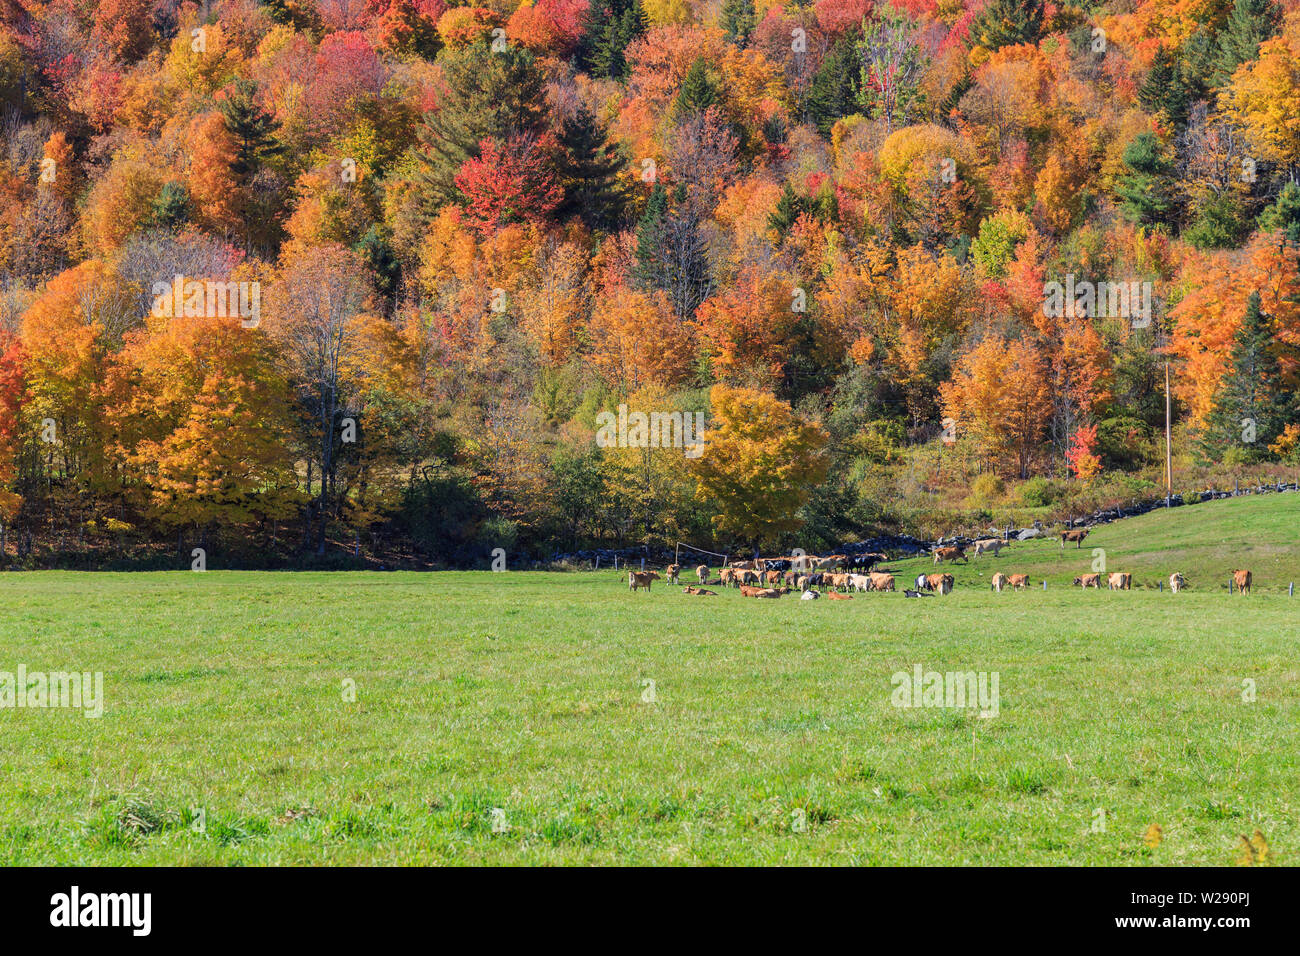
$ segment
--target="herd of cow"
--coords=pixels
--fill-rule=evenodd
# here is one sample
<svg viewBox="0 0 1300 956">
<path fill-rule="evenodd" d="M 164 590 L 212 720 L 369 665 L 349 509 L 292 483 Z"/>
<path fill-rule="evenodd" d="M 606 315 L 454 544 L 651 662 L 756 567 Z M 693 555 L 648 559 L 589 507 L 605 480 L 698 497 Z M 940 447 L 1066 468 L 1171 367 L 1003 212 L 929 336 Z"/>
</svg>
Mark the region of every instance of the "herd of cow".
<svg viewBox="0 0 1300 956">
<path fill-rule="evenodd" d="M 852 599 L 850 592 L 893 592 L 897 587 L 893 573 L 871 570 L 889 558 L 881 552 L 853 555 L 834 555 L 823 557 L 804 555 L 737 562 L 720 568 L 718 580 L 711 582 L 709 565 L 699 565 L 694 569 L 699 584 L 684 586 L 684 594 L 699 596 L 715 596 L 718 592 L 708 589 L 708 585 L 738 588 L 743 597 L 776 598 L 798 591 L 804 601 L 824 596 L 834 600 Z M 913 587 L 903 591 L 908 598 L 952 593 L 955 576 L 946 573 L 918 574 Z M 1005 574 L 999 571 L 991 579 L 992 591 L 1029 589 L 1029 574 Z M 965 548 L 958 546 L 936 546 L 932 551 L 936 566 L 944 561 L 969 561 Z M 662 578 L 656 571 L 628 571 L 628 586 L 633 591 L 643 588 L 649 593 L 651 582 Z M 975 556 L 990 553 L 996 556 L 1010 543 L 993 538 L 973 542 Z M 1106 586 L 1112 590 L 1131 590 L 1132 573 L 1116 572 L 1106 575 Z M 1233 570 L 1233 585 L 1243 595 L 1251 590 L 1252 576 L 1250 570 Z M 1075 578 L 1072 584 L 1085 589 L 1102 587 L 1102 573 L 1089 573 Z M 1069 540 L 1079 547 L 1090 529 L 1070 529 L 1061 533 L 1061 547 Z M 1186 578 L 1176 571 L 1169 578 L 1170 591 L 1176 594 L 1187 588 Z M 679 585 L 683 565 L 673 563 L 664 571 L 669 584 Z"/>
</svg>

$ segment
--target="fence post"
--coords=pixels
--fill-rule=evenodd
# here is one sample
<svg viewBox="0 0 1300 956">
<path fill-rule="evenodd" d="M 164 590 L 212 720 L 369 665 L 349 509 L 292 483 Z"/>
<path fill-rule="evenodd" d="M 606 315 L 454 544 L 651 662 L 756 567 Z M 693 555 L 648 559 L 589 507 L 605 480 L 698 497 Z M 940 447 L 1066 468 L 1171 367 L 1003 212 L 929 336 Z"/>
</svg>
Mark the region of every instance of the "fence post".
<svg viewBox="0 0 1300 956">
<path fill-rule="evenodd" d="M 595 561 L 593 570 L 598 571 L 599 567 L 600 555 L 596 555 Z"/>
<path fill-rule="evenodd" d="M 1045 579 L 1044 579 L 1042 583 L 1043 586 L 1043 590 L 1046 591 L 1047 589 L 1047 583 Z"/>
<path fill-rule="evenodd" d="M 1162 593 L 1163 589 L 1163 581 L 1159 581 L 1158 584 L 1158 591 Z"/>
<path fill-rule="evenodd" d="M 1288 596 L 1293 598 L 1294 592 L 1294 581 L 1289 584 Z"/>
<path fill-rule="evenodd" d="M 1233 592 L 1233 580 L 1234 579 L 1230 578 L 1228 584 L 1229 582 L 1229 590 L 1230 596 Z"/>
</svg>

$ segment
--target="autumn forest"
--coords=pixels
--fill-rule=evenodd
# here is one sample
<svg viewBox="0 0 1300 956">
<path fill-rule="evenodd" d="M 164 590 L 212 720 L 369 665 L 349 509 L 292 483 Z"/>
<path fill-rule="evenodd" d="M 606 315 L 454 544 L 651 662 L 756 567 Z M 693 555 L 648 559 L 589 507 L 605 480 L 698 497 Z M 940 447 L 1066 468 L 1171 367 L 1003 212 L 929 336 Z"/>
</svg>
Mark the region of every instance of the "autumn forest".
<svg viewBox="0 0 1300 956">
<path fill-rule="evenodd" d="M 1052 520 L 1165 491 L 1167 413 L 1174 494 L 1297 475 L 1300 440 L 1300 0 L 1125 0 L 1072 4 L 1008 0 L 479 0 L 481 7 L 436 0 L 0 0 L 0 567 L 186 567 L 194 547 L 231 567 L 483 566 L 495 548 L 533 560 L 593 547 L 826 548 L 889 531 L 931 536 L 1008 521 Z"/>
</svg>

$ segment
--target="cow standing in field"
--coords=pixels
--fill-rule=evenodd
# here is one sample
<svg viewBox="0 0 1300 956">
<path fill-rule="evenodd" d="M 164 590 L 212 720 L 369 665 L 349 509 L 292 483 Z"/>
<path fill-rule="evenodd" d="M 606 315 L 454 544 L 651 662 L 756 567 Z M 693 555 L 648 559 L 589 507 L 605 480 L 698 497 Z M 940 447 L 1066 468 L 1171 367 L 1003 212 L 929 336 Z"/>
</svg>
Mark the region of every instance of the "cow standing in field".
<svg viewBox="0 0 1300 956">
<path fill-rule="evenodd" d="M 696 568 L 697 579 L 698 578 L 700 586 L 702 587 L 708 583 L 709 569 L 708 565 L 701 565 Z"/>
<path fill-rule="evenodd" d="M 1117 572 L 1109 573 L 1108 580 L 1108 586 L 1110 590 L 1131 590 L 1131 585 L 1132 577 L 1131 573 Z"/>
<path fill-rule="evenodd" d="M 848 574 L 849 585 L 854 591 L 864 592 L 871 589 L 871 579 L 869 575 L 865 574 Z"/>
<path fill-rule="evenodd" d="M 1090 588 L 1100 589 L 1100 573 L 1091 573 L 1074 578 L 1074 585 L 1085 589 Z"/>
<path fill-rule="evenodd" d="M 681 565 L 675 563 L 667 566 L 666 571 L 667 582 L 673 585 L 677 585 L 680 583 L 678 579 L 681 569 Z"/>
<path fill-rule="evenodd" d="M 956 580 L 952 574 L 944 573 L 939 574 L 930 574 L 925 576 L 924 589 L 930 591 L 937 591 L 942 595 L 946 595 L 952 592 Z M 922 590 L 919 586 L 917 590 Z"/>
<path fill-rule="evenodd" d="M 1171 592 L 1176 594 L 1186 587 L 1185 577 L 1180 572 L 1175 572 L 1170 575 L 1169 582 Z"/>
<path fill-rule="evenodd" d="M 1233 582 L 1239 592 L 1243 594 L 1247 593 L 1251 590 L 1252 582 L 1252 574 L 1250 570 L 1233 570 Z"/>
<path fill-rule="evenodd" d="M 1008 584 L 1009 579 L 1003 572 L 997 572 L 993 577 L 991 583 L 992 590 L 1001 593 Z"/>
<path fill-rule="evenodd" d="M 1011 574 L 1008 578 L 1008 582 L 1013 589 L 1027 589 L 1029 585 L 1030 581 L 1028 574 Z"/>
<path fill-rule="evenodd" d="M 977 557 L 984 553 L 993 553 L 995 557 L 1000 556 L 1000 550 L 1009 546 L 1009 544 L 1000 539 L 995 538 L 978 540 L 974 544 L 974 555 Z"/>
<path fill-rule="evenodd" d="M 1061 534 L 1061 548 L 1063 549 L 1066 542 L 1072 542 L 1076 543 L 1076 549 L 1080 548 L 1082 542 L 1090 532 L 1090 528 L 1064 530 Z"/>
<path fill-rule="evenodd" d="M 895 591 L 895 580 L 892 574 L 881 572 L 873 572 L 870 574 L 871 584 L 871 589 L 877 591 Z"/>
<path fill-rule="evenodd" d="M 660 579 L 660 575 L 656 572 L 650 571 L 648 572 L 629 572 L 629 589 L 634 592 L 643 587 L 648 592 L 650 591 L 651 581 Z"/>
<path fill-rule="evenodd" d="M 961 560 L 968 563 L 968 559 L 963 548 L 956 546 L 950 547 L 936 547 L 933 552 L 934 556 L 934 564 L 937 565 L 944 561 L 954 561 Z"/>
</svg>

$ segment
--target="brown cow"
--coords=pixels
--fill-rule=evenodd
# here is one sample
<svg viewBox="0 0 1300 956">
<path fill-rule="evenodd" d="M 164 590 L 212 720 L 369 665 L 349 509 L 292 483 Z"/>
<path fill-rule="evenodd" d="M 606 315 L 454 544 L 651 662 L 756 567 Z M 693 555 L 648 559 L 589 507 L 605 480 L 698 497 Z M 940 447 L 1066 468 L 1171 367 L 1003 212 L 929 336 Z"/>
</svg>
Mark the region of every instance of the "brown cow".
<svg viewBox="0 0 1300 956">
<path fill-rule="evenodd" d="M 716 596 L 717 592 L 699 587 L 691 586 L 685 586 L 683 590 L 686 594 L 702 596 Z"/>
<path fill-rule="evenodd" d="M 768 585 L 778 585 L 784 583 L 784 572 L 778 571 L 765 571 L 763 577 Z"/>
<path fill-rule="evenodd" d="M 1075 578 L 1073 582 L 1075 586 L 1079 586 L 1083 588 L 1100 588 L 1100 573 L 1090 573 Z"/>
<path fill-rule="evenodd" d="M 668 583 L 675 585 L 679 584 L 678 576 L 681 570 L 681 565 L 674 563 L 666 567 L 666 574 Z"/>
<path fill-rule="evenodd" d="M 853 600 L 853 595 L 839 593 L 834 591 L 831 591 L 826 593 L 826 597 L 832 600 Z"/>
<path fill-rule="evenodd" d="M 745 586 L 741 586 L 741 595 L 745 597 L 762 598 L 771 598 L 773 599 L 781 597 L 781 591 L 776 589 Z"/>
<path fill-rule="evenodd" d="M 720 585 L 725 587 L 730 586 L 735 586 L 739 584 L 737 576 L 740 573 L 734 569 L 727 567 L 720 568 Z"/>
<path fill-rule="evenodd" d="M 1114 572 L 1108 575 L 1108 586 L 1110 590 L 1131 590 L 1132 573 Z"/>
<path fill-rule="evenodd" d="M 1008 578 L 1008 582 L 1013 589 L 1027 589 L 1029 585 L 1029 574 L 1011 574 Z"/>
<path fill-rule="evenodd" d="M 991 583 L 991 588 L 999 593 L 1008 585 L 1008 576 L 1001 572 L 997 572 L 993 577 Z"/>
<path fill-rule="evenodd" d="M 1176 594 L 1186 587 L 1185 577 L 1180 572 L 1175 572 L 1170 575 L 1169 582 L 1171 591 Z"/>
<path fill-rule="evenodd" d="M 872 584 L 872 589 L 878 591 L 895 591 L 895 580 L 892 574 L 881 572 L 872 572 L 870 576 Z"/>
<path fill-rule="evenodd" d="M 951 547 L 938 547 L 934 549 L 934 564 L 937 565 L 944 561 L 954 561 L 961 560 L 968 563 L 968 559 L 963 548 L 955 546 Z"/>
<path fill-rule="evenodd" d="M 944 595 L 951 593 L 955 582 L 954 575 L 946 573 L 938 573 L 925 575 L 925 586 L 927 590 L 936 591 Z"/>
<path fill-rule="evenodd" d="M 709 567 L 706 565 L 701 565 L 696 567 L 696 573 L 701 587 L 707 583 L 709 574 Z"/>
<path fill-rule="evenodd" d="M 1072 541 L 1076 543 L 1076 548 L 1080 548 L 1082 542 L 1090 532 L 1091 528 L 1084 528 L 1082 529 L 1076 529 L 1066 530 L 1061 533 L 1061 548 L 1064 549 L 1064 544 L 1068 541 Z"/>
<path fill-rule="evenodd" d="M 648 572 L 629 572 L 629 589 L 635 591 L 642 587 L 649 592 L 651 583 L 654 580 L 660 579 L 660 575 L 656 572 L 650 571 Z"/>
<path fill-rule="evenodd" d="M 1233 581 L 1238 591 L 1242 593 L 1247 593 L 1251 590 L 1252 582 L 1252 574 L 1250 570 L 1233 570 Z"/>
</svg>

